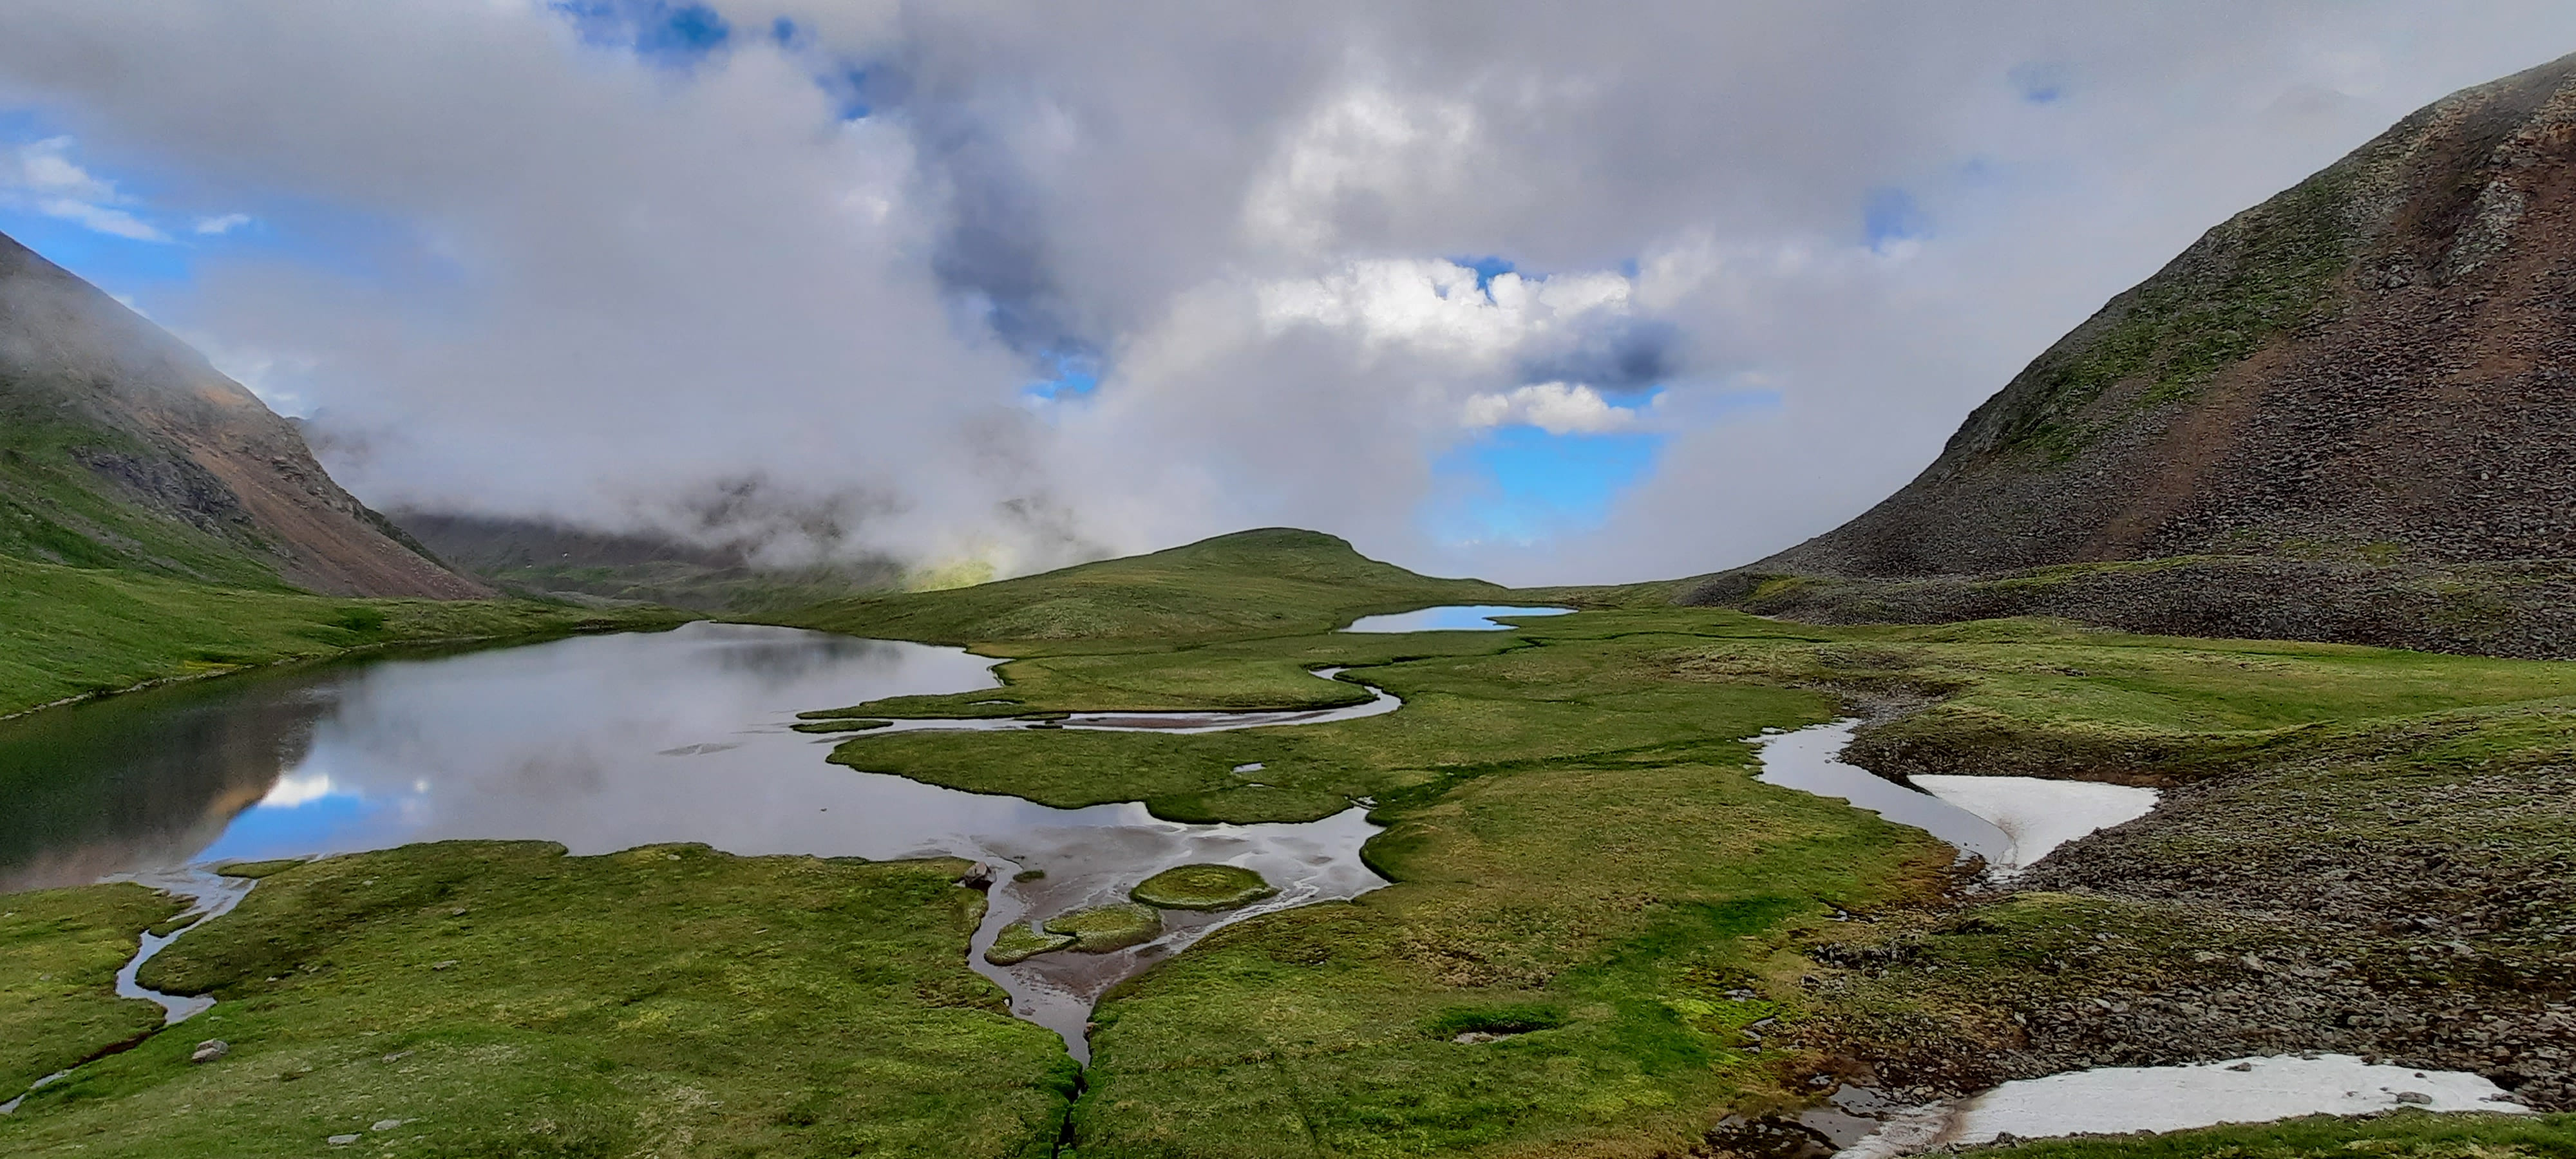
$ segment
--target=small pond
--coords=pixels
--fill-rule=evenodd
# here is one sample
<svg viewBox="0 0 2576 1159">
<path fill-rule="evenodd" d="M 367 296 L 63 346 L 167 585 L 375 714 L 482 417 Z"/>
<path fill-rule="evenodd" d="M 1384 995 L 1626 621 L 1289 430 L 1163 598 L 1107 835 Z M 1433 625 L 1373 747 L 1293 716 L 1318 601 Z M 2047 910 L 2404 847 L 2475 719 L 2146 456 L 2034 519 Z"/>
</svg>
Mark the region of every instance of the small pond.
<svg viewBox="0 0 2576 1159">
<path fill-rule="evenodd" d="M 447 838 L 548 839 L 587 855 L 661 842 L 698 841 L 735 854 L 795 853 L 880 859 L 947 854 L 996 864 L 992 913 L 975 943 L 979 953 L 1005 921 L 1094 905 L 1162 869 L 1199 861 L 1253 867 L 1282 892 L 1256 905 L 1218 915 L 1176 915 L 1156 942 L 1111 954 L 1048 954 L 1008 968 L 974 964 L 1008 988 L 1021 1015 L 1063 1032 L 1079 1058 L 1090 1001 L 1116 980 L 1226 922 L 1284 906 L 1353 896 L 1386 883 L 1361 865 L 1357 849 L 1375 830 L 1360 807 L 1307 825 L 1186 825 L 1155 820 L 1137 803 L 1061 810 L 1006 796 L 972 794 L 825 763 L 838 738 L 792 732 L 795 712 L 898 695 L 959 693 L 998 686 L 991 661 L 957 649 L 765 627 L 696 623 L 669 632 L 581 637 L 532 645 L 255 673 L 131 694 L 0 722 L 0 892 L 84 883 L 119 874 L 158 880 L 187 865 L 365 850 Z M 1324 722 L 1398 707 L 1381 693 L 1355 710 L 1093 722 L 1095 727 L 1181 726 L 1191 731 Z"/>
<path fill-rule="evenodd" d="M 1523 617 L 1567 614 L 1574 609 L 1555 607 L 1532 607 L 1461 605 L 1428 608 L 1402 613 L 1362 617 L 1341 630 L 1349 632 L 1374 633 L 1397 633 L 1457 630 L 1488 631 L 1506 630 L 1511 626 L 1497 621 L 1495 617 Z"/>
</svg>

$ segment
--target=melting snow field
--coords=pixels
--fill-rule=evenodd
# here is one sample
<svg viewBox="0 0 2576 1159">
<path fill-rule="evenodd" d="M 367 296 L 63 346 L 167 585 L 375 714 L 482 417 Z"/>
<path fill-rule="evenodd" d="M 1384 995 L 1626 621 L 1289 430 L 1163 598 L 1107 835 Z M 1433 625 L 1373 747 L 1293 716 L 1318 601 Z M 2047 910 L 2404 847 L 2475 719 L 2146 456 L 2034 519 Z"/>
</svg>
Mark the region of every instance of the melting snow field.
<svg viewBox="0 0 2576 1159">
<path fill-rule="evenodd" d="M 2007 876 L 2040 860 L 2062 843 L 2138 818 L 2154 808 L 2160 795 L 2152 789 L 2088 782 L 2005 776 L 1921 775 L 1909 779 L 1930 794 L 1992 823 L 2012 840 L 2012 848 L 2002 859 L 1988 858 L 1998 876 Z"/>
<path fill-rule="evenodd" d="M 2368 1064 L 2347 1054 L 2314 1057 L 2262 1057 L 2174 1067 L 2095 1069 L 2008 1083 L 1958 1103 L 1934 1105 L 1893 1116 L 1878 1132 L 1837 1154 L 1836 1159 L 1886 1159 L 1935 1146 L 1984 1144 L 2006 1133 L 2023 1138 L 2179 1130 L 2231 1123 L 2262 1122 L 2314 1114 L 2354 1115 L 2410 1107 L 2428 1111 L 2528 1112 L 2487 1079 L 2473 1074 Z"/>
</svg>

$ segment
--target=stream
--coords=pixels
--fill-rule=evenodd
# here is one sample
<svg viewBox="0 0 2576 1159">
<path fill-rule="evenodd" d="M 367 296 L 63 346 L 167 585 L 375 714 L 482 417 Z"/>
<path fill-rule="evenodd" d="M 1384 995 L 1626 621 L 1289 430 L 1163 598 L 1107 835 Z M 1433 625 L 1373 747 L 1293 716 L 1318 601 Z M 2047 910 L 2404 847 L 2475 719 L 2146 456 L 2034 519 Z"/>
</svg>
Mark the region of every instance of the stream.
<svg viewBox="0 0 2576 1159">
<path fill-rule="evenodd" d="M 0 766 L 22 777 L 24 805 L 0 815 L 0 892 L 128 879 L 194 897 L 204 917 L 227 910 L 251 884 L 206 872 L 224 862 L 331 854 L 454 838 L 553 840 L 582 855 L 685 840 L 744 855 L 791 853 L 888 859 L 951 855 L 1000 867 L 971 964 L 1009 991 L 1017 1014 L 1059 1032 L 1079 1060 L 1090 1004 L 1110 985 L 1226 923 L 1293 905 L 1348 898 L 1386 883 L 1360 863 L 1359 846 L 1376 831 L 1360 806 L 1312 823 L 1232 826 L 1162 822 L 1134 803 L 1059 810 L 1014 797 L 969 793 L 825 762 L 842 738 L 794 732 L 796 711 L 896 696 L 998 689 L 994 661 L 957 649 L 767 627 L 698 623 L 661 633 L 582 637 L 508 648 L 401 657 L 240 676 L 125 695 L 0 722 Z M 1253 867 L 1281 892 L 1244 908 L 1215 914 L 1170 912 L 1159 939 L 1108 954 L 1050 953 L 1004 968 L 980 957 L 1004 925 L 1114 900 L 1151 873 L 1195 861 Z M 1374 688 L 1364 703 L 1327 710 L 1231 713 L 1085 713 L 1049 726 L 1195 732 L 1338 721 L 1396 710 L 1401 701 Z M 149 934 L 120 977 L 119 993 L 159 1001 L 176 1022 L 206 1003 L 135 988 L 134 971 L 173 939 Z M 907 727 L 992 727 L 992 722 L 924 721 Z"/>
</svg>

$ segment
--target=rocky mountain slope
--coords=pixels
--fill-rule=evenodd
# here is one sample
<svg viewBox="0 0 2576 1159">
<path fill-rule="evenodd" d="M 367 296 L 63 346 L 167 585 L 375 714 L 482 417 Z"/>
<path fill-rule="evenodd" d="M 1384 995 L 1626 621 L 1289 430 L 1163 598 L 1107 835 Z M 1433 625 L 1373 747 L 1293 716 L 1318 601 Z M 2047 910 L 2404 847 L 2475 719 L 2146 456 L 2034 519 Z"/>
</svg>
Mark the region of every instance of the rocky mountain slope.
<svg viewBox="0 0 2576 1159">
<path fill-rule="evenodd" d="M 292 586 L 334 595 L 470 598 L 493 594 L 485 584 L 448 569 L 330 479 L 293 427 L 176 338 L 87 283 L 5 236 L 0 236 L 0 553 L 48 563 L 135 571 L 233 586 Z"/>
<path fill-rule="evenodd" d="M 1682 598 L 1827 619 L 1928 619 L 2038 611 L 2151 630 L 2283 635 L 2556 656 L 2576 646 L 2576 466 L 2576 55 L 2435 101 L 2306 181 L 2224 223 L 2054 345 L 1969 417 L 1935 462 L 1907 487 L 1846 525 L 1751 566 L 1710 578 Z"/>
</svg>

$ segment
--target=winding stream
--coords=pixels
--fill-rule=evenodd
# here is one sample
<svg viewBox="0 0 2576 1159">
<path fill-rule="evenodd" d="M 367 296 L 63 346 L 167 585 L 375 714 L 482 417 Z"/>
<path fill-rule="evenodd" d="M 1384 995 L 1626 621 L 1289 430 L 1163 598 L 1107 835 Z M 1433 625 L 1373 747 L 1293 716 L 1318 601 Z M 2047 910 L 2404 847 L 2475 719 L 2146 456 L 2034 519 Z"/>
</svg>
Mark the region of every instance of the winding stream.
<svg viewBox="0 0 2576 1159">
<path fill-rule="evenodd" d="M 584 637 L 518 647 L 254 674 L 121 696 L 0 723 L 0 765 L 23 778 L 25 805 L 0 816 L 0 892 L 127 878 L 194 897 L 204 917 L 228 910 L 250 883 L 203 872 L 209 864 L 376 849 L 449 838 L 553 840 L 586 855 L 660 842 L 697 841 L 740 855 L 791 853 L 883 859 L 949 855 L 1006 867 L 975 945 L 975 967 L 1006 987 L 1020 1016 L 1057 1030 L 1080 1059 L 1089 1005 L 1109 985 L 1225 923 L 1292 905 L 1351 897 L 1386 883 L 1360 863 L 1358 848 L 1375 831 L 1359 807 L 1306 825 L 1190 825 L 1156 820 L 1138 803 L 1058 810 L 1014 797 L 970 793 L 826 763 L 839 738 L 793 732 L 796 711 L 894 696 L 996 689 L 993 660 L 946 648 L 764 627 L 699 623 L 662 633 Z M 1255 868 L 1282 892 L 1243 910 L 1170 916 L 1161 939 L 1113 954 L 1048 954 L 1005 969 L 979 957 L 1006 922 L 1096 905 L 1164 867 L 1218 861 Z M 1329 722 L 1393 711 L 1401 701 L 1375 689 L 1367 703 L 1330 710 L 1231 714 L 1081 714 L 1061 727 L 1203 731 Z M 118 992 L 160 1002 L 175 1022 L 205 1002 L 135 988 L 133 972 L 173 938 L 147 935 Z"/>
</svg>

